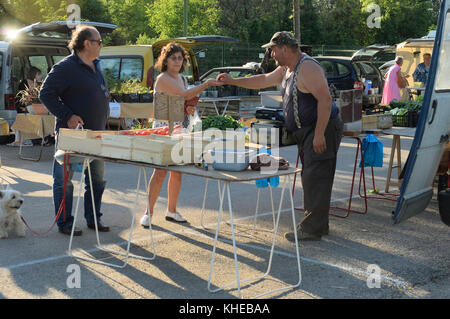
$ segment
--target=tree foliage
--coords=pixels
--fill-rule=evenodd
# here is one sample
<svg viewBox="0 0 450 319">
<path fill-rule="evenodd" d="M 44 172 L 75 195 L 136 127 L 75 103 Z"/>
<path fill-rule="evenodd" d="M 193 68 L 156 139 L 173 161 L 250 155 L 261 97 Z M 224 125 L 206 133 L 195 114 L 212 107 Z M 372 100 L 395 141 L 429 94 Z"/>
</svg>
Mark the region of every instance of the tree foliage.
<svg viewBox="0 0 450 319">
<path fill-rule="evenodd" d="M 146 11 L 148 20 L 148 25 L 155 31 L 159 38 L 168 38 L 184 36 L 184 0 L 155 0 L 152 5 L 148 6 Z M 219 9 L 217 0 L 188 0 L 188 35 L 193 35 L 216 34 L 218 31 Z"/>
<path fill-rule="evenodd" d="M 266 43 L 274 32 L 282 30 L 293 31 L 293 1 L 300 1 L 301 23 L 301 37 L 303 43 L 314 45 L 331 45 L 362 46 L 374 43 L 395 44 L 412 37 L 422 37 L 436 25 L 440 6 L 440 0 L 188 0 L 188 35 L 217 34 L 235 37 L 245 43 Z M 0 18 L 11 20 L 17 25 L 22 26 L 40 21 L 62 20 L 67 18 L 67 5 L 74 3 L 80 5 L 82 20 L 96 21 L 116 24 L 118 27 L 109 40 L 109 44 L 140 43 L 150 43 L 157 39 L 184 36 L 183 10 L 184 0 L 0 0 Z M 370 28 L 367 22 L 371 17 L 372 12 L 366 11 L 372 3 L 380 7 L 380 28 Z"/>
</svg>

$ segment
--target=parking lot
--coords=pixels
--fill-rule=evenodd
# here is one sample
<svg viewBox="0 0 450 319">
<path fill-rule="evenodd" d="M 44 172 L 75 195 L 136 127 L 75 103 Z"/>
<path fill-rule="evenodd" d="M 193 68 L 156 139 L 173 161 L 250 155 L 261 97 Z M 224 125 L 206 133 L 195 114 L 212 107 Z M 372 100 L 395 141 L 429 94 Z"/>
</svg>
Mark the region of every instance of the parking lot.
<svg viewBox="0 0 450 319">
<path fill-rule="evenodd" d="M 148 261 L 131 258 L 126 268 L 114 268 L 76 259 L 67 255 L 69 237 L 58 233 L 56 228 L 40 238 L 28 231 L 25 238 L 12 237 L 0 241 L 0 298 L 77 298 L 222 299 L 234 299 L 239 295 L 235 286 L 216 293 L 209 292 L 207 287 L 217 214 L 217 187 L 211 182 L 209 189 L 204 222 L 206 229 L 200 226 L 200 213 L 205 181 L 198 177 L 184 176 L 178 209 L 190 222 L 186 225 L 172 223 L 163 219 L 167 203 L 166 182 L 156 207 L 152 227 L 157 258 Z M 367 214 L 352 214 L 347 218 L 330 217 L 330 234 L 318 242 L 302 242 L 299 247 L 301 259 L 301 286 L 270 295 L 266 298 L 304 299 L 355 298 L 386 299 L 397 298 L 450 298 L 450 245 L 449 228 L 440 221 L 437 202 L 435 196 L 425 212 L 398 225 L 393 225 L 391 214 L 395 207 L 395 201 L 369 199 Z M 1 160 L 0 177 L 13 188 L 24 193 L 26 199 L 21 212 L 34 231 L 44 232 L 51 226 L 54 216 L 52 197 L 52 147 L 46 147 L 40 162 L 20 160 L 17 156 L 18 149 L 0 145 Z M 270 232 L 261 230 L 252 231 L 257 191 L 253 183 L 240 183 L 232 186 L 233 206 L 236 222 L 240 279 L 262 275 L 267 267 L 272 236 Z M 112 228 L 109 233 L 100 233 L 102 244 L 117 249 L 125 250 L 131 219 L 131 210 L 134 202 L 137 173 L 137 166 L 106 163 L 107 187 L 102 205 L 103 221 Z M 294 245 L 284 239 L 283 234 L 293 227 L 288 202 L 284 200 L 272 268 L 268 278 L 249 284 L 242 284 L 243 298 L 250 298 L 263 292 L 297 282 L 298 278 Z M 343 139 L 339 153 L 333 196 L 333 206 L 345 207 L 349 196 L 356 143 L 351 139 Z M 213 289 L 232 282 L 235 278 L 233 254 L 229 224 L 223 223 L 221 230 L 212 282 Z M 84 235 L 74 238 L 73 246 L 77 253 L 90 255 L 105 261 L 121 264 L 123 257 L 106 253 L 96 248 L 95 232 L 87 228 L 82 217 L 78 222 Z M 139 199 L 131 253 L 151 256 L 149 232 L 137 223 L 145 210 L 144 186 Z M 272 215 L 266 189 L 262 189 L 258 228 L 271 229 L 273 225 Z M 392 138 L 387 135 L 380 138 L 384 146 L 384 168 L 375 168 L 375 181 L 379 189 L 384 189 L 386 173 Z M 280 148 L 280 154 L 294 166 L 297 153 L 296 146 Z M 301 208 L 301 181 L 297 178 L 294 205 Z M 405 161 L 412 139 L 404 138 L 402 142 L 402 154 Z M 354 192 L 355 209 L 363 209 L 363 200 Z M 79 266 L 79 282 L 73 281 L 73 272 Z M 274 190 L 275 203 L 280 199 L 280 188 Z M 75 194 L 77 193 L 79 173 L 74 176 Z M 302 211 L 296 210 L 296 220 L 301 221 Z M 372 188 L 370 182 L 367 168 L 368 189 Z M 225 207 L 224 220 L 229 218 Z M 37 151 L 28 147 L 25 152 Z"/>
</svg>

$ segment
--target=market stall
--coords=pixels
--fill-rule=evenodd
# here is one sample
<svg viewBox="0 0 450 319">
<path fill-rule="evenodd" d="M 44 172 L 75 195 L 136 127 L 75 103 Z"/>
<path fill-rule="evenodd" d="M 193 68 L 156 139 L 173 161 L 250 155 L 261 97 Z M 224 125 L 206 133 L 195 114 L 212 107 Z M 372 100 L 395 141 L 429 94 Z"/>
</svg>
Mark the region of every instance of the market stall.
<svg viewBox="0 0 450 319">
<path fill-rule="evenodd" d="M 146 129 L 130 131 L 97 131 L 60 129 L 58 148 L 67 152 L 72 156 L 84 157 L 84 165 L 88 170 L 90 160 L 99 159 L 121 164 L 129 164 L 137 166 L 139 170 L 133 216 L 126 254 L 102 247 L 97 233 L 98 246 L 105 251 L 125 255 L 125 263 L 118 265 L 76 255 L 72 251 L 72 234 L 69 246 L 69 255 L 79 258 L 115 267 L 126 267 L 129 257 L 151 260 L 156 256 L 153 246 L 153 255 L 148 257 L 131 255 L 129 250 L 136 212 L 136 206 L 140 185 L 140 177 L 145 168 L 161 169 L 201 177 L 207 180 L 216 180 L 223 185 L 218 199 L 220 204 L 214 243 L 212 251 L 208 289 L 213 292 L 221 290 L 236 284 L 241 297 L 241 283 L 248 281 L 239 279 L 238 257 L 236 251 L 236 245 L 232 207 L 231 184 L 238 182 L 247 182 L 274 177 L 285 177 L 275 227 L 267 272 L 261 277 L 250 280 L 262 279 L 267 276 L 270 271 L 281 209 L 286 187 L 290 187 L 292 174 L 298 173 L 300 169 L 290 167 L 283 170 L 276 169 L 262 173 L 249 168 L 249 157 L 245 158 L 243 162 L 232 160 L 232 167 L 216 165 L 217 156 L 210 166 L 204 165 L 206 150 L 213 150 L 212 155 L 220 149 L 231 146 L 237 149 L 241 140 L 243 152 L 250 154 L 250 148 L 258 149 L 258 145 L 245 145 L 244 139 L 239 140 L 238 133 L 231 133 L 227 136 L 230 140 L 222 138 L 216 139 L 203 132 L 189 133 L 183 133 L 175 126 L 173 135 L 167 135 L 159 129 Z M 227 197 L 234 253 L 234 262 L 236 274 L 236 283 L 212 290 L 211 286 L 215 255 L 222 215 L 225 192 Z M 297 244 L 297 264 L 299 277 L 297 283 L 278 290 L 298 287 L 301 282 L 300 258 Z M 294 231 L 296 225 L 292 194 L 288 191 L 290 200 L 293 225 Z M 79 193 L 74 219 L 77 219 L 80 195 Z M 215 131 L 216 135 L 222 135 L 221 131 Z M 150 236 L 153 243 L 150 224 Z M 82 178 L 79 183 L 84 183 Z"/>
<path fill-rule="evenodd" d="M 18 131 L 20 134 L 20 141 L 19 158 L 24 159 L 38 161 L 40 160 L 44 143 L 44 138 L 49 135 L 53 136 L 55 133 L 55 117 L 52 115 L 39 115 L 23 113 L 18 113 L 15 121 L 12 126 L 12 129 Z M 29 139 L 34 139 L 37 138 L 41 138 L 42 140 L 39 152 L 37 157 L 27 157 L 22 154 L 22 145 L 24 140 Z"/>
</svg>

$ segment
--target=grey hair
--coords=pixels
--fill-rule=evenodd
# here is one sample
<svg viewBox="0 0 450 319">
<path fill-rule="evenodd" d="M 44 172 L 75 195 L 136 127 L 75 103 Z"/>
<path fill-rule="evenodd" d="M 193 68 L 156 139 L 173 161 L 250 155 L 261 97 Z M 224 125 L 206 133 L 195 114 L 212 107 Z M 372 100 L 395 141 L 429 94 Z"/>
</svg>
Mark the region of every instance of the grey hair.
<svg viewBox="0 0 450 319">
<path fill-rule="evenodd" d="M 395 63 L 398 64 L 402 62 L 403 62 L 403 57 L 401 56 L 397 56 L 395 59 Z"/>
</svg>

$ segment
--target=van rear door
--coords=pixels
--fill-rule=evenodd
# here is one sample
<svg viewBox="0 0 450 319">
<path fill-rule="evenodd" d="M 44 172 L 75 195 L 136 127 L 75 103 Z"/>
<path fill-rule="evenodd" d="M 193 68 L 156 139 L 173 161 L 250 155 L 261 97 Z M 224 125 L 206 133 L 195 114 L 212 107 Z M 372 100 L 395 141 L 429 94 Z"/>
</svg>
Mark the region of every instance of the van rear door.
<svg viewBox="0 0 450 319">
<path fill-rule="evenodd" d="M 20 29 L 16 34 L 16 38 L 24 43 L 46 45 L 65 43 L 67 46 L 67 42 L 71 37 L 73 26 L 77 23 L 70 21 L 54 21 L 46 23 L 41 23 L 39 22 Z M 96 22 L 81 21 L 82 24 L 93 26 L 103 35 L 111 33 L 117 27 L 116 25 Z"/>
<path fill-rule="evenodd" d="M 393 215 L 394 222 L 399 223 L 424 211 L 433 196 L 433 182 L 444 150 L 445 144 L 449 139 L 450 133 L 450 79 L 448 75 L 450 71 L 450 15 L 449 0 L 444 0 L 441 4 L 440 15 L 428 81 L 415 135 L 407 164 L 404 178 L 396 208 Z"/>
</svg>

